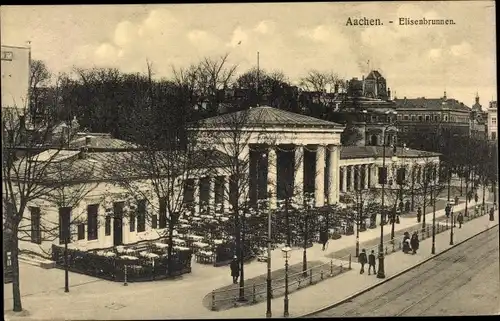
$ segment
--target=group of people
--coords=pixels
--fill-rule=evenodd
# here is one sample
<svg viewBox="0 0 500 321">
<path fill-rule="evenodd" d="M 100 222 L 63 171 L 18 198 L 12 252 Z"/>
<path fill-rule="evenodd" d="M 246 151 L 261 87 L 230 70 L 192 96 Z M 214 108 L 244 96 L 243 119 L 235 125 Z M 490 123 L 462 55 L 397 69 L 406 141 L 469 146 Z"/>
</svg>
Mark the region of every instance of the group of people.
<svg viewBox="0 0 500 321">
<path fill-rule="evenodd" d="M 364 267 L 367 262 L 369 266 L 368 269 L 368 275 L 371 275 L 371 271 L 373 271 L 373 274 L 376 274 L 376 261 L 375 252 L 373 249 L 370 254 L 367 258 L 366 250 L 362 248 L 362 252 L 361 252 L 358 257 L 358 261 L 361 265 L 360 275 L 361 273 L 362 275 L 365 271 L 364 272 Z"/>
<path fill-rule="evenodd" d="M 402 246 L 403 253 L 407 254 L 412 250 L 412 254 L 416 254 L 419 247 L 420 240 L 419 242 L 419 240 L 417 231 L 414 231 L 410 238 L 410 234 L 407 232 L 404 233 L 403 241 Z"/>
</svg>

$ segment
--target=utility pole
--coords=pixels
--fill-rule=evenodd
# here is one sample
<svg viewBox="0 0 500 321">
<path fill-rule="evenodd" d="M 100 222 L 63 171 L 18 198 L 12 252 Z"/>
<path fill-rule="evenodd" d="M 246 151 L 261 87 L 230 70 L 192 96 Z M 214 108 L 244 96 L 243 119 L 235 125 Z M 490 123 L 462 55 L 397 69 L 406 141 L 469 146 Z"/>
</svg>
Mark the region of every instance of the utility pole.
<svg viewBox="0 0 500 321">
<path fill-rule="evenodd" d="M 266 296 L 267 302 L 266 318 L 270 318 L 272 317 L 271 304 L 272 294 L 271 271 L 271 225 L 272 227 L 271 220 L 271 211 L 269 207 L 268 205 L 266 209 L 268 213 L 268 228 L 267 251 L 267 298 Z"/>
<path fill-rule="evenodd" d="M 257 107 L 259 107 L 260 101 L 259 89 L 260 73 L 260 54 L 261 53 L 257 52 L 257 72 L 256 87 L 257 105 Z"/>
</svg>

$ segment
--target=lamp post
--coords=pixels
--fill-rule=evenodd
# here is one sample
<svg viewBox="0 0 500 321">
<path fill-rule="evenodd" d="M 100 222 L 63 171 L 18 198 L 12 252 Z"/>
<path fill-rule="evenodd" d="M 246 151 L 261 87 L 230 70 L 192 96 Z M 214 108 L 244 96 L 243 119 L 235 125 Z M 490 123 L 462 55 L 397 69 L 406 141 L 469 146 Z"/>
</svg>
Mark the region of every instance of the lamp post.
<svg viewBox="0 0 500 321">
<path fill-rule="evenodd" d="M 271 211 L 268 205 L 266 208 L 268 216 L 268 227 L 267 250 L 267 297 L 266 295 L 267 302 L 266 317 L 268 318 L 272 317 L 271 304 L 272 295 L 271 272 L 271 225 L 272 227 L 271 220 Z M 268 197 L 268 203 L 269 201 L 270 197 L 269 199 Z"/>
<path fill-rule="evenodd" d="M 434 180 L 431 182 L 433 182 L 431 186 L 431 198 L 433 206 L 433 211 L 432 230 L 432 243 L 431 254 L 435 254 L 435 239 L 436 225 L 435 227 L 436 219 L 436 196 L 434 192 L 435 192 L 435 178 L 436 174 L 435 167 L 433 167 L 433 175 Z"/>
<path fill-rule="evenodd" d="M 384 205 L 385 197 L 385 183 L 387 176 L 387 170 L 385 162 L 386 148 L 386 130 L 392 125 L 388 124 L 384 129 L 383 134 L 383 162 L 382 166 L 383 168 L 382 191 L 381 205 L 382 207 L 380 230 L 380 238 L 379 253 L 378 257 L 379 261 L 379 268 L 377 274 L 377 278 L 385 278 L 384 258 L 383 241 L 383 233 L 384 219 L 385 203 Z M 386 114 L 393 113 L 395 114 L 396 112 L 387 111 Z"/>
<path fill-rule="evenodd" d="M 310 204 L 311 199 L 308 199 L 305 203 L 306 214 L 304 220 L 304 231 L 303 235 L 304 239 L 303 246 L 303 276 L 307 278 L 307 249 L 308 231 L 309 211 L 310 211 L 311 203 Z"/>
<path fill-rule="evenodd" d="M 291 249 L 289 246 L 285 246 L 287 247 L 282 248 L 282 252 L 285 259 L 285 286 L 284 307 L 284 312 L 283 316 L 285 317 L 289 317 L 289 309 L 288 288 L 288 267 L 289 267 L 288 263 L 288 259 L 290 258 Z"/>
<path fill-rule="evenodd" d="M 454 218 L 453 207 L 451 210 L 451 216 L 450 233 L 450 243 L 448 244 L 452 245 L 454 244 L 453 240 L 454 234 L 453 230 L 454 224 Z"/>
</svg>

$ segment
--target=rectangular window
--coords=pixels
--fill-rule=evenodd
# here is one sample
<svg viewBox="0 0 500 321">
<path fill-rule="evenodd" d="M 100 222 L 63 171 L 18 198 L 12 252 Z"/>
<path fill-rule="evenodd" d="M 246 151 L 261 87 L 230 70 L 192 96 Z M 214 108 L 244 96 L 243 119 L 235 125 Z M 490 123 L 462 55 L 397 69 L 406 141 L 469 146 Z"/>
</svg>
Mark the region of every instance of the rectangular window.
<svg viewBox="0 0 500 321">
<path fill-rule="evenodd" d="M 405 120 L 409 120 L 409 116 L 408 115 L 404 115 L 403 118 Z"/>
<path fill-rule="evenodd" d="M 415 115 L 411 115 L 411 121 L 415 121 L 416 120 L 416 116 Z"/>
<path fill-rule="evenodd" d="M 137 232 L 143 232 L 145 231 L 146 213 L 146 200 L 144 199 L 138 201 L 137 214 Z"/>
<path fill-rule="evenodd" d="M 440 116 L 439 115 L 435 115 L 434 117 L 434 121 L 437 122 L 439 122 L 440 118 Z"/>
<path fill-rule="evenodd" d="M 167 208 L 166 207 L 166 200 L 165 198 L 161 198 L 159 202 L 159 229 L 166 228 L 166 220 L 167 222 L 166 212 Z"/>
<path fill-rule="evenodd" d="M 492 118 L 492 125 L 496 125 L 496 118 Z"/>
<path fill-rule="evenodd" d="M 134 232 L 135 230 L 136 219 L 135 218 L 135 212 L 133 211 L 131 211 L 129 215 L 129 222 L 130 232 Z"/>
<path fill-rule="evenodd" d="M 406 177 L 406 169 L 404 168 L 398 168 L 397 170 L 397 174 L 396 183 L 399 185 L 404 185 L 404 184 Z"/>
<path fill-rule="evenodd" d="M 185 182 L 184 192 L 183 197 L 183 203 L 185 204 L 189 204 L 193 202 L 194 200 L 194 190 L 195 188 L 194 183 L 195 183 L 194 179 L 187 179 Z"/>
<path fill-rule="evenodd" d="M 215 204 L 222 204 L 224 200 L 224 182 L 225 184 L 224 176 L 218 176 L 220 177 L 216 177 L 215 184 L 214 183 L 215 193 Z"/>
<path fill-rule="evenodd" d="M 158 227 L 158 215 L 154 214 L 156 215 L 152 215 L 152 228 L 155 229 Z"/>
<path fill-rule="evenodd" d="M 61 244 L 65 244 L 65 240 L 67 243 L 71 243 L 70 230 L 70 229 L 71 207 L 63 207 L 59 208 L 59 243 Z"/>
<path fill-rule="evenodd" d="M 381 184 L 387 184 L 387 168 L 381 167 L 379 167 L 378 170 L 378 183 Z"/>
<path fill-rule="evenodd" d="M 98 209 L 99 205 L 97 204 L 87 205 L 87 240 L 94 240 L 98 239 Z"/>
<path fill-rule="evenodd" d="M 82 240 L 85 239 L 85 224 L 83 223 L 79 223 L 77 227 L 77 234 L 78 240 Z"/>
<path fill-rule="evenodd" d="M 31 219 L 31 241 L 32 243 L 41 244 L 41 224 L 40 219 L 41 221 L 40 208 L 38 207 L 30 207 Z"/>
<path fill-rule="evenodd" d="M 421 122 L 423 121 L 423 116 L 418 116 L 418 121 Z"/>
<path fill-rule="evenodd" d="M 428 122 L 430 121 L 430 116 L 428 115 L 425 116 L 425 121 Z"/>
<path fill-rule="evenodd" d="M 105 218 L 105 235 L 107 236 L 111 235 L 111 216 L 109 215 L 108 214 Z"/>
</svg>

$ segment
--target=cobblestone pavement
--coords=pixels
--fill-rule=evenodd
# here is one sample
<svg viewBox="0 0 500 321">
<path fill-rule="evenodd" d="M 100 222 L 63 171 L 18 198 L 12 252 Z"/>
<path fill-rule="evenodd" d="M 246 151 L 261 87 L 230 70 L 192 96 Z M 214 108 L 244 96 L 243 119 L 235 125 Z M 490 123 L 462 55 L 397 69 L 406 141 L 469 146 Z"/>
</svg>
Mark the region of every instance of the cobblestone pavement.
<svg viewBox="0 0 500 321">
<path fill-rule="evenodd" d="M 495 314 L 499 312 L 499 300 L 500 286 L 498 270 L 499 266 L 499 231 L 498 226 L 488 231 L 483 233 L 410 271 L 339 306 L 315 315 L 315 317 L 336 317 L 409 316 L 433 316 L 484 315 Z"/>
</svg>

